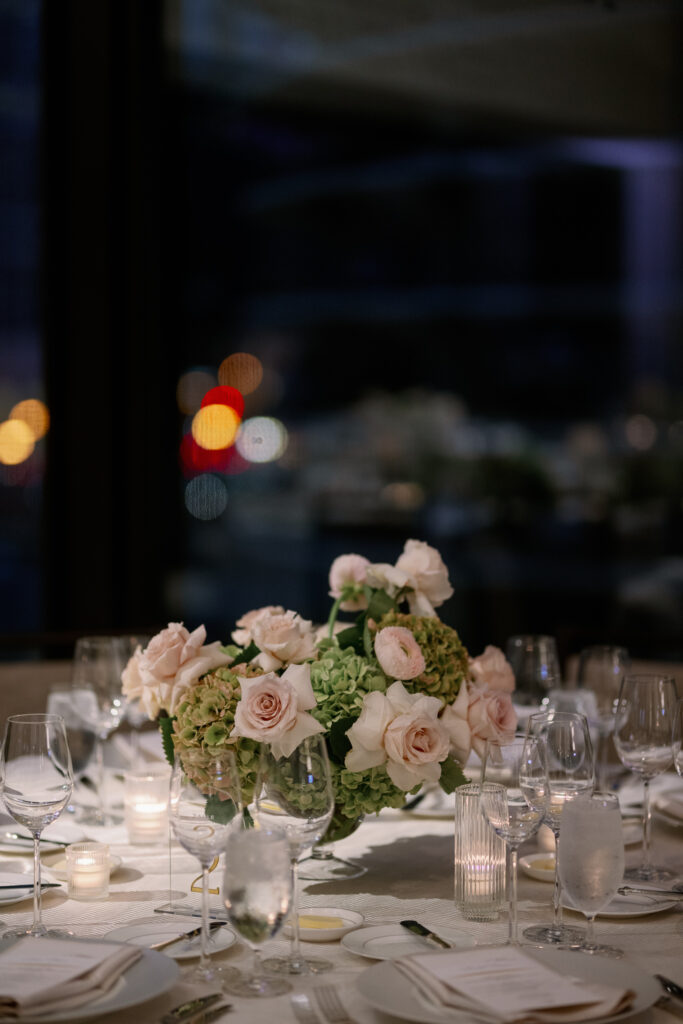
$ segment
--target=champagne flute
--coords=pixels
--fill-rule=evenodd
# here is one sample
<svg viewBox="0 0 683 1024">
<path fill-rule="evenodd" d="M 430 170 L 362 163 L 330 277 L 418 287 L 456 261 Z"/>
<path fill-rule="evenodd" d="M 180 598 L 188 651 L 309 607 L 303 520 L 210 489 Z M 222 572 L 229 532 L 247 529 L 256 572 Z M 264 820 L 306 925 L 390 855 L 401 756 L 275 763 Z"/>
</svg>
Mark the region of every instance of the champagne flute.
<svg viewBox="0 0 683 1024">
<path fill-rule="evenodd" d="M 506 642 L 506 657 L 512 668 L 516 682 L 515 699 L 517 703 L 527 705 L 539 705 L 542 699 L 551 690 L 561 686 L 561 674 L 556 642 L 552 636 L 536 635 L 516 635 L 508 638 Z"/>
<path fill-rule="evenodd" d="M 3 937 L 28 935 L 34 937 L 67 935 L 66 931 L 48 930 L 42 922 L 41 911 L 41 882 L 40 837 L 43 829 L 60 815 L 70 800 L 73 782 L 72 766 L 64 721 L 61 717 L 49 714 L 23 714 L 8 717 L 0 761 L 0 792 L 11 817 L 31 833 L 34 843 L 33 922 L 28 928 L 16 928 L 4 933 Z"/>
<path fill-rule="evenodd" d="M 591 723 L 597 735 L 597 750 L 596 757 L 597 785 L 601 788 L 608 788 L 608 757 L 610 746 L 610 738 L 614 730 L 616 705 L 622 679 L 630 671 L 630 655 L 626 648 L 618 646 L 602 645 L 591 645 L 580 651 L 577 675 L 577 683 L 580 688 L 591 691 L 595 696 L 597 704 L 597 711 Z"/>
<path fill-rule="evenodd" d="M 75 648 L 72 680 L 74 688 L 89 689 L 94 697 L 89 703 L 81 705 L 78 710 L 85 725 L 96 733 L 95 758 L 95 785 L 99 805 L 81 819 L 85 823 L 95 825 L 112 825 L 121 823 L 123 817 L 113 815 L 107 810 L 104 791 L 104 743 L 121 722 L 125 713 L 125 699 L 122 694 L 121 675 L 126 663 L 125 656 L 126 650 L 121 638 L 109 636 L 90 636 L 77 639 Z"/>
<path fill-rule="evenodd" d="M 594 937 L 594 921 L 597 914 L 609 904 L 616 894 L 624 874 L 624 846 L 620 806 L 616 794 L 597 792 L 568 802 L 563 812 L 558 862 L 562 886 L 573 907 L 585 915 L 587 923 L 586 938 L 578 949 L 584 953 L 621 957 L 624 951 L 612 946 L 597 944 Z"/>
<path fill-rule="evenodd" d="M 616 710 L 614 739 L 617 753 L 623 765 L 643 778 L 643 851 L 640 866 L 625 871 L 625 878 L 641 881 L 666 881 L 676 877 L 676 873 L 666 868 L 653 866 L 650 856 L 651 824 L 650 781 L 671 766 L 673 758 L 672 740 L 677 700 L 676 684 L 673 678 L 654 674 L 625 676 L 621 686 Z"/>
<path fill-rule="evenodd" d="M 225 849 L 224 899 L 229 922 L 249 946 L 254 954 L 252 973 L 224 984 L 224 990 L 236 995 L 250 997 L 271 997 L 291 991 L 292 986 L 285 978 L 264 974 L 261 963 L 261 947 L 264 941 L 275 936 L 280 930 L 291 908 L 293 883 L 290 859 L 290 845 L 285 833 L 256 827 L 233 832 L 229 835 Z"/>
<path fill-rule="evenodd" d="M 555 945 L 582 944 L 585 930 L 563 924 L 561 880 L 558 867 L 560 827 L 565 805 L 578 796 L 592 793 L 595 781 L 593 751 L 587 719 L 583 714 L 553 710 L 530 716 L 527 725 L 527 734 L 537 736 L 541 744 L 548 773 L 548 798 L 546 806 L 545 822 L 554 833 L 556 850 L 554 898 L 553 903 L 553 922 L 551 926 L 535 926 L 525 930 L 524 935 L 531 942 Z"/>
<path fill-rule="evenodd" d="M 333 813 L 334 798 L 329 761 L 324 737 L 318 734 L 304 739 L 289 756 L 275 757 L 268 746 L 262 746 L 259 775 L 255 792 L 255 818 L 260 827 L 283 830 L 289 842 L 294 891 L 291 916 L 292 939 L 289 956 L 269 958 L 263 965 L 271 971 L 295 975 L 323 972 L 332 968 L 332 963 L 320 957 L 304 957 L 300 951 L 299 930 L 298 861 L 304 851 L 314 845 L 326 831 Z"/>
<path fill-rule="evenodd" d="M 198 982 L 228 979 L 239 973 L 233 968 L 221 968 L 211 963 L 209 954 L 209 873 L 224 847 L 232 830 L 239 825 L 241 818 L 241 801 L 239 779 L 234 753 L 224 750 L 220 755 L 212 756 L 201 751 L 187 751 L 176 757 L 170 783 L 169 818 L 173 834 L 183 848 L 199 860 L 202 871 L 201 925 L 200 956 L 199 963 L 184 974 L 188 981 Z"/>
<path fill-rule="evenodd" d="M 515 738 L 495 751 L 487 743 L 480 795 L 480 805 L 487 822 L 506 843 L 508 864 L 509 923 L 507 944 L 518 946 L 517 907 L 517 866 L 519 846 L 537 832 L 545 813 L 547 776 L 537 738 L 531 736 Z"/>
</svg>

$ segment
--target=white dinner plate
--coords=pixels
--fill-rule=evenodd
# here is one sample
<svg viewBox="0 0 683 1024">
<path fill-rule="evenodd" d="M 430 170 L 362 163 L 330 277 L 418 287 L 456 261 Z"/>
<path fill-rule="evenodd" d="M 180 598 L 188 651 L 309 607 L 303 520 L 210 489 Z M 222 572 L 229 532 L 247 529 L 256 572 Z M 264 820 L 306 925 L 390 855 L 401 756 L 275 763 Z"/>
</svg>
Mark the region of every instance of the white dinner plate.
<svg viewBox="0 0 683 1024">
<path fill-rule="evenodd" d="M 554 882 L 555 876 L 555 853 L 551 851 L 542 851 L 535 853 L 523 856 L 519 858 L 519 865 L 526 875 L 540 881 Z"/>
<path fill-rule="evenodd" d="M 300 921 L 299 930 L 299 936 L 302 941 L 311 942 L 331 942 L 339 939 L 349 932 L 360 927 L 364 919 L 362 914 L 342 908 L 315 907 L 308 909 L 301 909 L 299 916 Z M 284 934 L 290 938 L 292 931 L 289 923 L 284 927 Z M 338 924 L 330 923 L 336 919 Z M 310 922 L 308 927 L 305 922 Z"/>
<path fill-rule="evenodd" d="M 603 918 L 614 918 L 644 916 L 668 910 L 676 906 L 681 901 L 669 900 L 637 894 L 617 895 L 604 910 L 600 911 L 597 916 Z M 563 907 L 577 913 L 567 897 L 563 897 Z"/>
<path fill-rule="evenodd" d="M 354 929 L 341 939 L 341 945 L 351 952 L 366 958 L 378 960 L 389 960 L 413 954 L 438 951 L 439 947 L 431 941 L 414 934 L 399 924 L 394 924 Z M 440 926 L 433 926 L 436 933 L 452 944 L 453 948 L 471 948 L 476 944 L 475 940 L 467 931 Z"/>
<path fill-rule="evenodd" d="M 620 1020 L 649 1008 L 661 997 L 662 991 L 657 980 L 631 963 L 600 957 L 590 957 L 578 952 L 529 948 L 524 951 L 547 966 L 563 974 L 578 977 L 590 982 L 601 982 L 631 989 L 635 994 L 633 1005 L 629 1010 L 610 1018 L 600 1018 L 601 1024 Z M 356 983 L 360 992 L 373 1007 L 400 1018 L 425 1024 L 446 1024 L 456 1019 L 452 1011 L 429 1007 L 408 979 L 396 969 L 395 965 L 390 962 L 375 964 L 358 977 Z M 482 948 L 482 958 L 486 959 L 486 949 Z"/>
<path fill-rule="evenodd" d="M 49 863 L 49 871 L 58 880 L 63 881 L 67 881 L 66 861 L 66 857 L 61 857 L 55 861 Z M 112 875 L 122 866 L 122 859 L 120 856 L 110 853 L 110 875 Z"/>
<path fill-rule="evenodd" d="M 123 974 L 113 989 L 104 996 L 92 1002 L 62 1011 L 42 1013 L 38 1016 L 21 1015 L 21 1024 L 69 1024 L 109 1013 L 139 1005 L 158 996 L 171 988 L 177 979 L 179 972 L 178 964 L 161 953 L 145 949 L 142 953 L 142 957 Z M 0 1021 L 9 1023 L 10 1018 L 0 1018 Z M 0 938 L 0 950 L 4 944 Z M 67 938 L 59 941 L 71 941 Z"/>
<path fill-rule="evenodd" d="M 112 930 L 103 937 L 108 941 L 127 942 L 146 948 L 200 926 L 196 920 L 179 923 L 151 918 L 141 920 Z M 181 941 L 160 951 L 174 960 L 186 960 L 201 956 L 200 935 L 192 939 Z M 210 955 L 230 948 L 236 942 L 236 936 L 229 928 L 224 926 L 214 931 L 209 938 L 208 952 Z"/>
</svg>

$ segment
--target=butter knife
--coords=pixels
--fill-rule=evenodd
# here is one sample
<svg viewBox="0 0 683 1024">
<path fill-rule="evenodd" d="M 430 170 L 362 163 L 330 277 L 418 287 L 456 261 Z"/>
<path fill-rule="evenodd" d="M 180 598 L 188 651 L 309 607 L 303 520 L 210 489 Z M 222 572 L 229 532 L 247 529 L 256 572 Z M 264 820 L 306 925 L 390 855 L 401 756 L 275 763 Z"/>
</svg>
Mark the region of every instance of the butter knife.
<svg viewBox="0 0 683 1024">
<path fill-rule="evenodd" d="M 645 895 L 666 897 L 668 899 L 679 899 L 683 900 L 683 891 L 677 890 L 662 889 L 642 887 L 637 887 L 625 885 L 618 888 L 616 892 L 620 895 L 642 894 Z"/>
<path fill-rule="evenodd" d="M 451 944 L 447 942 L 435 933 L 418 922 L 414 920 L 404 920 L 399 923 L 409 931 L 419 936 L 427 938 L 436 943 L 443 948 L 450 949 L 452 948 Z"/>
<path fill-rule="evenodd" d="M 222 998 L 222 993 L 219 992 L 200 997 L 182 1004 L 172 1010 L 161 1018 L 161 1024 L 179 1024 L 192 1018 L 198 1016 L 201 1012 L 206 1010 Z"/>
<path fill-rule="evenodd" d="M 202 930 L 202 925 L 186 932 L 175 935 L 165 940 L 155 943 L 147 948 L 158 951 L 168 947 L 177 942 L 194 938 L 200 935 Z M 209 925 L 209 931 L 210 935 L 215 930 L 223 926 L 223 922 L 211 922 Z"/>
</svg>

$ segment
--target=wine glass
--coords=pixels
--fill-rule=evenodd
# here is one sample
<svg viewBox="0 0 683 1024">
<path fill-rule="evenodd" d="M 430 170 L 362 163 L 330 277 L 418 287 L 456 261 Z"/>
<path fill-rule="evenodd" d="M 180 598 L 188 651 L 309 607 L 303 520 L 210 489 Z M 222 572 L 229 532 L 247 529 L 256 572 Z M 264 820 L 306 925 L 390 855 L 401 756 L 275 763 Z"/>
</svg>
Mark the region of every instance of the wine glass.
<svg viewBox="0 0 683 1024">
<path fill-rule="evenodd" d="M 578 796 L 592 793 L 595 783 L 593 750 L 586 716 L 576 713 L 549 710 L 529 717 L 526 734 L 537 736 L 543 751 L 548 774 L 548 798 L 546 806 L 545 822 L 554 833 L 556 850 L 553 922 L 551 926 L 535 926 L 525 930 L 524 935 L 531 942 L 555 945 L 579 945 L 584 941 L 585 930 L 563 924 L 561 880 L 558 868 L 559 861 L 560 827 L 565 805 Z"/>
<path fill-rule="evenodd" d="M 27 928 L 11 929 L 2 936 L 63 936 L 69 932 L 48 929 L 43 925 L 41 915 L 41 867 L 39 842 L 43 829 L 60 815 L 68 803 L 72 791 L 73 779 L 71 760 L 64 721 L 61 717 L 50 714 L 23 714 L 8 717 L 0 761 L 0 793 L 11 817 L 30 832 L 34 841 L 33 923 Z"/>
<path fill-rule="evenodd" d="M 279 932 L 292 906 L 293 882 L 290 858 L 290 846 L 286 833 L 257 827 L 233 832 L 228 838 L 225 850 L 224 900 L 230 924 L 248 944 L 255 956 L 251 973 L 224 984 L 224 990 L 236 995 L 250 997 L 266 997 L 279 995 L 291 991 L 292 986 L 285 978 L 264 974 L 261 964 L 261 944 Z"/>
<path fill-rule="evenodd" d="M 517 863 L 519 846 L 537 831 L 544 817 L 546 798 L 546 772 L 537 738 L 530 737 L 517 737 L 494 752 L 489 746 L 485 755 L 480 796 L 481 809 L 488 823 L 506 844 L 508 857 L 509 921 L 507 944 L 518 946 L 517 909 Z"/>
<path fill-rule="evenodd" d="M 563 810 L 558 862 L 562 886 L 573 907 L 585 915 L 587 923 L 586 937 L 578 948 L 582 952 L 621 958 L 623 951 L 615 947 L 596 944 L 594 936 L 594 920 L 596 915 L 610 903 L 623 879 L 624 867 L 624 846 L 620 805 L 616 794 L 598 792 L 571 800 Z"/>
<path fill-rule="evenodd" d="M 74 780 L 75 784 L 85 773 L 94 753 L 97 739 L 94 729 L 86 724 L 86 719 L 91 719 L 97 714 L 97 702 L 92 689 L 64 685 L 52 687 L 49 691 L 46 706 L 46 713 L 61 716 L 65 723 L 67 739 L 71 755 Z M 71 813 L 77 813 L 77 799 L 72 799 L 65 809 Z"/>
<path fill-rule="evenodd" d="M 589 719 L 597 738 L 596 764 L 597 784 L 599 788 L 608 788 L 608 759 L 610 744 L 610 737 L 614 730 L 616 704 L 622 679 L 630 671 L 630 655 L 626 648 L 618 646 L 602 645 L 591 645 L 580 651 L 577 674 L 578 687 L 592 692 L 595 696 L 597 706 L 596 711 Z"/>
<path fill-rule="evenodd" d="M 622 682 L 616 710 L 614 740 L 617 753 L 623 765 L 643 778 L 643 851 L 640 866 L 626 871 L 625 878 L 643 881 L 666 881 L 676 877 L 676 873 L 666 868 L 653 866 L 650 856 L 651 820 L 650 795 L 650 780 L 670 767 L 673 759 L 672 739 L 676 713 L 677 698 L 676 685 L 673 678 L 655 674 L 627 675 Z"/>
<path fill-rule="evenodd" d="M 683 777 L 683 699 L 679 699 L 677 702 L 674 715 L 674 721 L 672 735 L 672 750 L 674 766 L 679 776 Z"/>
<path fill-rule="evenodd" d="M 98 806 L 82 818 L 85 823 L 95 825 L 117 825 L 124 819 L 107 811 L 104 793 L 104 743 L 121 722 L 125 712 L 125 699 L 122 694 L 121 674 L 126 664 L 126 649 L 120 637 L 104 636 L 91 636 L 77 639 L 75 648 L 72 680 L 74 688 L 87 689 L 92 693 L 93 699 L 79 708 L 83 723 L 96 733 L 95 756 L 95 786 L 98 798 Z"/>
<path fill-rule="evenodd" d="M 222 851 L 232 830 L 240 825 L 241 817 L 241 801 L 239 779 L 234 753 L 224 750 L 220 755 L 212 756 L 201 751 L 188 751 L 176 756 L 170 783 L 169 804 L 169 816 L 172 833 L 183 848 L 199 860 L 202 871 L 201 925 L 200 956 L 199 963 L 185 974 L 188 981 L 211 981 L 226 979 L 239 973 L 233 968 L 221 968 L 211 963 L 209 953 L 209 872 Z"/>
<path fill-rule="evenodd" d="M 512 668 L 516 680 L 515 700 L 519 705 L 538 705 L 547 693 L 561 684 L 561 675 L 556 643 L 554 637 L 541 635 L 516 635 L 508 638 L 506 645 L 506 657 Z"/>
<path fill-rule="evenodd" d="M 318 734 L 303 740 L 289 756 L 276 757 L 267 745 L 262 747 L 258 781 L 255 791 L 255 818 L 260 827 L 283 830 L 288 838 L 294 887 L 291 917 L 292 940 L 289 957 L 268 958 L 263 965 L 270 971 L 296 975 L 320 972 L 331 969 L 332 963 L 320 957 L 305 957 L 301 954 L 299 935 L 298 863 L 302 853 L 320 839 L 328 827 L 333 812 L 334 798 L 329 761 L 324 738 Z"/>
</svg>

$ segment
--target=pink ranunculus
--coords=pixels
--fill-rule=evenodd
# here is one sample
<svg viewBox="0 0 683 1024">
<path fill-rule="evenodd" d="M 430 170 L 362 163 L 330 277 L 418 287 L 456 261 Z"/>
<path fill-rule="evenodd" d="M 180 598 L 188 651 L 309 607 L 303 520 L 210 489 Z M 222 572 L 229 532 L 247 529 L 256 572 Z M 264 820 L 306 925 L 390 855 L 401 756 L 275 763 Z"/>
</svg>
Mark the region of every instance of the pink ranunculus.
<svg viewBox="0 0 683 1024">
<path fill-rule="evenodd" d="M 471 686 L 469 694 L 468 721 L 472 737 L 472 747 L 479 756 L 484 757 L 486 741 L 500 745 L 510 741 L 514 735 L 517 723 L 517 717 L 509 694 L 498 691 L 493 691 L 477 686 Z"/>
<path fill-rule="evenodd" d="M 235 712 L 235 722 L 230 738 L 244 737 L 269 744 L 276 757 L 289 756 L 303 739 L 325 731 L 323 726 L 307 712 L 317 704 L 310 680 L 310 667 L 306 665 L 291 665 L 280 677 L 271 671 L 261 676 L 241 679 L 241 697 Z"/>
<path fill-rule="evenodd" d="M 253 661 L 267 672 L 279 670 L 283 665 L 303 662 L 315 655 L 315 635 L 311 621 L 303 620 L 296 612 L 290 610 L 283 613 L 271 613 L 259 616 L 252 624 L 252 637 L 261 652 Z"/>
<path fill-rule="evenodd" d="M 463 680 L 458 694 L 455 701 L 444 708 L 440 718 L 449 735 L 451 752 L 460 765 L 464 766 L 468 760 L 472 744 L 471 730 L 468 720 L 469 702 L 469 693 L 467 683 Z"/>
<path fill-rule="evenodd" d="M 436 617 L 435 609 L 452 596 L 453 592 L 448 576 L 448 571 L 438 551 L 424 542 L 410 539 L 406 542 L 403 552 L 397 561 L 396 568 L 407 575 L 412 591 L 407 597 L 411 613 L 428 617 Z"/>
<path fill-rule="evenodd" d="M 205 646 L 206 632 L 204 626 L 200 626 L 190 634 L 182 623 L 171 623 L 152 639 L 145 650 L 137 650 L 122 673 L 122 684 L 123 694 L 130 699 L 138 699 L 150 718 L 156 718 L 162 709 L 173 715 L 183 694 L 203 675 L 219 667 L 229 664 L 232 659 L 221 650 L 219 641 Z"/>
<path fill-rule="evenodd" d="M 425 660 L 420 647 L 410 630 L 403 627 L 385 627 L 376 634 L 374 644 L 375 653 L 382 669 L 389 678 L 397 680 L 410 680 L 416 678 L 425 671 Z"/>
<path fill-rule="evenodd" d="M 235 643 L 243 647 L 247 647 L 253 639 L 252 630 L 254 622 L 260 617 L 278 614 L 284 614 L 285 609 L 281 606 L 266 606 L 250 611 L 241 617 L 236 623 L 237 628 L 232 634 L 232 638 Z"/>
<path fill-rule="evenodd" d="M 345 588 L 353 591 L 354 595 L 341 602 L 339 607 L 345 611 L 358 611 L 367 608 L 367 601 L 363 592 L 363 586 L 366 581 L 366 571 L 370 563 L 368 559 L 360 555 L 354 554 L 345 554 L 336 558 L 332 564 L 329 575 L 330 596 L 336 599 L 340 597 Z"/>
<path fill-rule="evenodd" d="M 515 688 L 515 677 L 511 666 L 500 648 L 489 644 L 480 655 L 470 660 L 469 667 L 471 680 L 476 684 L 482 685 L 490 690 L 512 693 Z"/>
</svg>

